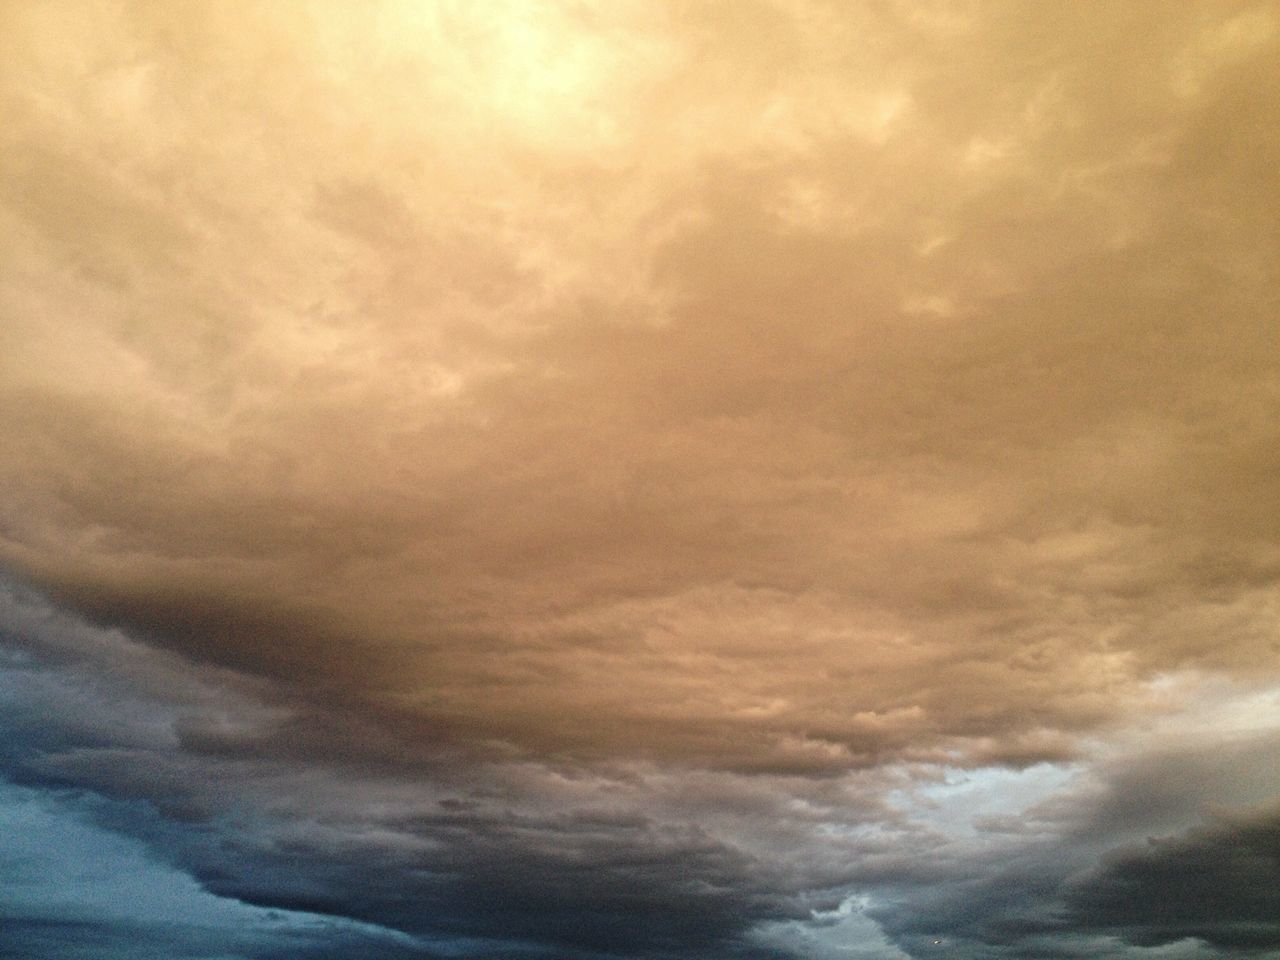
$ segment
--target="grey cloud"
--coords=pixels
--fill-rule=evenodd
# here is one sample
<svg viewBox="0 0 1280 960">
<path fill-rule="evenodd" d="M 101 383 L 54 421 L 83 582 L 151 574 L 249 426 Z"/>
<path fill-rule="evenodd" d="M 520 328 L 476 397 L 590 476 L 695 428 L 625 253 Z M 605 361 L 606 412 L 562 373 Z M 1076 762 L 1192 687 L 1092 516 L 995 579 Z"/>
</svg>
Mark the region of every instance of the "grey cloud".
<svg viewBox="0 0 1280 960">
<path fill-rule="evenodd" d="M 84 798 L 77 809 L 101 829 L 135 838 L 158 858 L 195 878 L 207 893 L 267 909 L 318 913 L 400 931 L 415 943 L 381 942 L 369 934 L 317 932 L 296 947 L 326 957 L 346 943 L 353 955 L 384 956 L 824 956 L 824 930 L 838 929 L 862 943 L 867 956 L 931 956 L 936 939 L 961 957 L 1105 955 L 1131 960 L 1126 947 L 1196 937 L 1232 948 L 1271 949 L 1266 925 L 1255 925 L 1248 944 L 1229 913 L 1220 928 L 1193 912 L 1184 926 L 1141 924 L 1120 908 L 1122 888 L 1157 897 L 1163 877 L 1217 849 L 1266 851 L 1268 822 L 1261 814 L 1234 815 L 1218 826 L 1185 833 L 1207 807 L 1275 796 L 1275 738 L 1264 729 L 1221 742 L 1174 733 L 1121 748 L 1112 760 L 1093 758 L 1060 784 L 1032 771 L 1002 774 L 1033 791 L 1001 821 L 966 809 L 966 794 L 942 786 L 950 777 L 929 766 L 868 768 L 840 778 L 462 757 L 357 763 L 349 746 L 314 736 L 273 747 L 284 706 L 257 702 L 244 683 L 60 613 L 27 592 L 11 591 L 6 636 L 25 651 L 27 680 L 51 675 L 6 704 L 5 776 L 52 795 Z M 111 929 L 26 916 L 11 935 L 38 957 L 56 941 L 72 951 L 94 935 L 111 942 Z M 1220 855 L 1215 881 L 1222 892 L 1268 863 L 1242 853 L 1242 862 Z M 871 928 L 839 920 L 838 904 L 855 895 L 870 901 L 858 914 Z M 243 950 L 253 957 L 289 952 L 265 934 Z M 224 731 L 236 747 L 212 747 L 192 726 Z M 85 699 L 95 683 L 132 695 Z M 1151 853 L 1129 846 L 1144 835 L 1164 836 Z M 192 927 L 191 947 L 217 939 Z M 118 934 L 145 943 L 154 935 L 140 929 Z M 151 718 L 140 728 L 117 720 L 131 715 Z M 99 720 L 86 725 L 76 718 L 91 707 Z M 1238 829 L 1245 837 L 1231 847 L 1226 835 Z"/>
<path fill-rule="evenodd" d="M 1221 949 L 1274 950 L 1280 943 L 1280 911 L 1275 882 L 1280 873 L 1280 818 L 1274 809 L 1263 809 L 1248 815 L 1227 816 L 1202 828 L 1172 837 L 1149 840 L 1146 845 L 1116 851 L 1089 875 L 1076 879 L 1068 893 L 1069 923 L 1077 927 L 1117 935 L 1132 943 L 1154 946 L 1193 937 Z"/>
<path fill-rule="evenodd" d="M 690 824 L 654 822 L 636 803 L 635 786 L 611 802 L 609 784 L 585 770 L 567 771 L 573 780 L 547 770 L 448 764 L 424 771 L 420 762 L 397 766 L 352 763 L 348 748 L 313 735 L 277 755 L 268 736 L 239 751 L 212 751 L 180 733 L 191 722 L 237 724 L 251 737 L 255 721 L 271 729 L 281 708 L 255 703 L 242 691 L 219 689 L 194 665 L 182 670 L 169 653 L 150 653 L 124 636 L 63 616 L 24 591 L 12 591 L 5 634 L 36 655 L 21 667 L 33 689 L 4 703 L 11 742 L 5 756 L 5 776 L 42 791 L 102 798 L 79 809 L 101 827 L 137 838 L 215 895 L 267 908 L 327 914 L 429 936 L 430 941 L 475 943 L 485 956 L 609 954 L 624 945 L 633 956 L 676 956 L 728 949 L 759 918 L 803 916 L 804 878 L 785 881 L 763 862 Z M 55 918 L 28 919 L 9 928 L 13 941 L 53 955 L 56 942 L 71 950 L 96 934 L 107 944 L 115 935 L 100 922 L 61 923 Z M 131 692 L 129 699 L 94 697 L 90 691 L 101 685 Z M 202 713 L 175 690 L 200 688 Z M 142 738 L 120 719 L 146 715 Z M 148 942 L 160 934 L 125 930 L 117 936 Z M 395 945 L 372 956 L 415 955 Z M 57 648 L 52 662 L 39 660 L 47 641 Z M 97 714 L 90 724 L 79 721 L 86 709 Z"/>
<path fill-rule="evenodd" d="M 1251 734 L 1210 742 L 1140 748 L 1116 761 L 1091 764 L 1081 782 L 1009 817 L 977 819 L 978 838 L 1008 837 L 995 843 L 974 842 L 919 873 L 879 878 L 878 904 L 869 911 L 894 942 L 914 956 L 929 956 L 935 939 L 960 956 L 1143 956 L 1145 949 L 1179 944 L 1194 956 L 1207 944 L 1206 955 L 1270 956 L 1280 945 L 1266 905 L 1275 871 L 1270 843 L 1276 790 L 1276 744 L 1273 734 Z M 1201 904 L 1192 904 L 1197 893 L 1212 890 Z"/>
</svg>

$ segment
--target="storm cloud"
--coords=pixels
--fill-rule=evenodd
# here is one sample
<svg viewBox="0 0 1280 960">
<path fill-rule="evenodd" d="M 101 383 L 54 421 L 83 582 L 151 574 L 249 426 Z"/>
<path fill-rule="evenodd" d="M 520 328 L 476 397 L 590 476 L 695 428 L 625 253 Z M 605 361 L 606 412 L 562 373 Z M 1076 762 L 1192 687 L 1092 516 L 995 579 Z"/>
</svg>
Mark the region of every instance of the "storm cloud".
<svg viewBox="0 0 1280 960">
<path fill-rule="evenodd" d="M 32 832 L 0 848 L 18 892 L 0 894 L 0 952 L 24 957 L 167 956 L 766 957 L 1275 956 L 1274 897 L 1280 666 L 1280 301 L 1280 17 L 1271 3 L 1093 4 L 760 2 L 153 4 L 5 4 L 0 56 L 0 552 L 3 580 L 1 811 Z M 132 913 L 113 906 L 118 875 L 149 891 Z M 76 873 L 98 849 L 120 869 Z"/>
</svg>

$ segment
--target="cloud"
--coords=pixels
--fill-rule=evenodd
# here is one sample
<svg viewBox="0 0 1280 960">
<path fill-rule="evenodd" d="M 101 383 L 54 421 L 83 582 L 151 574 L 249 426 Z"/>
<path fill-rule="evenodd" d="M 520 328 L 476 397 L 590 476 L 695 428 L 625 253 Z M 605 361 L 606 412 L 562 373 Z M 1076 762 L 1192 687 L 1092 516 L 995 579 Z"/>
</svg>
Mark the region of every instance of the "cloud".
<svg viewBox="0 0 1280 960">
<path fill-rule="evenodd" d="M 384 0 L 363 8 L 8 4 L 0 55 L 0 242 L 9 253 L 0 283 L 0 561 L 22 587 L 6 590 L 3 769 L 18 784 L 152 808 L 157 819 L 113 824 L 210 890 L 269 907 L 307 906 L 425 936 L 471 937 L 486 950 L 650 955 L 834 949 L 829 919 L 866 950 L 926 956 L 934 938 L 982 950 L 1131 951 L 1159 938 L 1119 920 L 1090 920 L 1074 877 L 1111 877 L 1106 856 L 1148 830 L 1175 852 L 1200 842 L 1205 770 L 1231 784 L 1213 803 L 1265 804 L 1276 784 L 1246 773 L 1273 733 L 1215 756 L 1184 719 L 1221 700 L 1205 729 L 1231 731 L 1276 682 L 1277 474 L 1275 307 L 1280 132 L 1274 109 L 1280 24 L 1267 3 L 1029 10 L 1009 3 L 835 5 L 819 2 L 422 5 Z M 1193 748 L 1169 740 L 1177 716 Z"/>
<path fill-rule="evenodd" d="M 1244 943 L 1230 914 L 1190 911 L 1176 928 L 1115 920 L 1129 872 L 1148 877 L 1153 898 L 1184 858 L 1247 847 L 1219 835 L 1268 823 L 1250 806 L 1277 796 L 1273 688 L 1251 693 L 1213 681 L 1166 683 L 1167 708 L 1157 724 L 1098 745 L 1071 763 L 972 769 L 921 764 L 889 765 L 821 776 L 672 768 L 617 761 L 602 765 L 409 752 L 360 758 L 351 742 L 314 734 L 340 728 L 344 709 L 295 721 L 289 705 L 260 699 L 272 688 L 180 660 L 113 632 L 78 622 L 25 591 L 10 589 L 5 606 L 9 661 L 0 679 L 7 742 L 3 775 L 16 783 L 0 808 L 41 828 L 13 830 L 30 894 L 10 903 L 13 941 L 38 956 L 113 937 L 146 941 L 156 912 L 183 919 L 193 951 L 232 935 L 205 914 L 250 909 L 286 912 L 279 922 L 259 913 L 235 949 L 269 956 L 283 938 L 304 937 L 306 951 L 365 950 L 369 956 L 673 956 L 780 955 L 815 959 L 852 950 L 868 957 L 929 956 L 934 939 L 967 953 L 1082 950 L 1133 958 L 1126 948 L 1196 938 L 1228 949 L 1267 945 L 1265 923 Z M 115 882 L 131 883 L 140 917 L 118 917 Z M 1246 876 L 1230 856 L 1218 856 L 1222 896 Z M 50 883 L 95 908 L 62 909 Z M 72 864 L 80 857 L 109 867 L 101 876 Z M 141 896 L 140 878 L 155 875 L 155 898 Z M 1158 836 L 1158 857 L 1133 844 Z M 68 872 L 82 879 L 70 887 L 55 878 Z M 1198 825 L 1215 808 L 1221 825 Z M 71 866 L 54 870 L 51 849 Z"/>
<path fill-rule="evenodd" d="M 1251 815 L 1220 818 L 1217 822 L 1171 838 L 1150 840 L 1146 846 L 1117 851 L 1093 873 L 1077 881 L 1069 897 L 1072 921 L 1082 927 L 1117 934 L 1131 942 L 1151 945 L 1196 938 L 1219 948 L 1272 949 L 1280 932 L 1276 928 L 1277 905 L 1273 882 L 1280 856 L 1280 819 L 1274 809 L 1261 809 Z"/>
<path fill-rule="evenodd" d="M 11 736 L 4 758 L 4 775 L 23 785 L 4 805 L 12 819 L 33 821 L 49 836 L 28 836 L 26 857 L 37 889 L 16 915 L 13 942 L 55 952 L 50 942 L 81 943 L 100 929 L 146 940 L 157 917 L 117 916 L 111 885 L 78 862 L 117 862 L 110 875 L 156 875 L 154 906 L 134 888 L 139 909 L 198 920 L 210 909 L 222 917 L 236 902 L 271 910 L 330 916 L 408 935 L 412 940 L 363 947 L 378 956 L 443 955 L 474 949 L 496 956 L 611 954 L 624 942 L 636 956 L 700 955 L 730 946 L 761 917 L 803 916 L 807 879 L 714 835 L 678 807 L 715 806 L 699 798 L 707 787 L 626 773 L 508 763 L 364 761 L 315 735 L 273 750 L 273 733 L 288 708 L 255 700 L 248 680 L 189 664 L 58 613 L 27 592 L 9 590 L 5 631 L 16 657 L 0 675 L 4 723 Z M 50 896 L 52 845 L 80 878 L 66 896 L 86 898 L 93 909 L 70 914 Z M 315 932 L 317 947 L 381 937 L 349 926 Z M 190 733 L 193 726 L 219 730 L 246 746 L 230 751 Z M 766 788 L 745 811 L 749 818 L 768 818 L 779 798 Z M 645 812 L 665 794 L 677 809 L 666 817 Z M 189 934 L 195 950 L 231 933 Z M 170 903 L 175 875 L 192 903 Z M 743 792 L 719 782 L 719 793 L 744 804 Z M 272 949 L 270 930 L 245 936 Z M 53 808 L 69 811 L 55 815 L 35 806 L 47 795 Z M 342 713 L 312 719 L 334 728 Z"/>
<path fill-rule="evenodd" d="M 93 823 L 95 801 L 14 786 L 0 779 L 1 862 L 6 876 L 6 893 L 0 908 L 0 951 L 6 956 L 47 957 L 214 956 L 329 956 L 333 950 L 346 951 L 346 955 L 385 958 L 431 955 L 426 947 L 394 932 L 334 919 L 257 909 L 207 893 L 188 875 L 153 858 L 144 846 Z"/>
<path fill-rule="evenodd" d="M 1244 670 L 1268 655 L 1271 491 L 1266 222 L 1231 217 L 1273 144 L 1257 88 L 1276 29 L 1262 11 L 1212 23 L 1190 9 L 1153 27 L 1128 12 L 1054 14 L 1037 26 L 994 4 L 948 18 L 759 9 L 771 46 L 746 41 L 735 16 L 610 14 L 416 13 L 390 3 L 361 23 L 334 9 L 291 19 L 266 6 L 246 13 L 252 30 L 209 11 L 179 26 L 164 12 L 102 6 L 53 25 L 26 7 L 25 31 L 42 40 L 66 28 L 70 47 L 34 42 L 10 63 L 9 228 L 24 260 L 7 286 L 11 349 L 3 386 L 16 406 L 8 562 L 78 609 L 201 659 L 479 738 L 588 755 L 635 751 L 737 767 L 848 766 L 913 751 L 973 749 L 1030 761 L 1070 750 L 1040 730 L 1092 729 L 1151 671 L 1197 662 Z M 1243 145 L 1220 156 L 1205 123 L 1224 110 Z M 504 53 L 501 70 L 460 59 L 457 42 Z M 100 39 L 89 59 L 74 59 L 76 30 Z M 543 96 L 515 93 L 550 64 Z M 946 302 L 946 317 L 901 308 Z M 1214 495 L 1225 474 L 1240 496 Z M 1123 75 L 1127 96 L 1101 95 Z M 693 140 L 681 124 L 712 124 Z"/>
</svg>

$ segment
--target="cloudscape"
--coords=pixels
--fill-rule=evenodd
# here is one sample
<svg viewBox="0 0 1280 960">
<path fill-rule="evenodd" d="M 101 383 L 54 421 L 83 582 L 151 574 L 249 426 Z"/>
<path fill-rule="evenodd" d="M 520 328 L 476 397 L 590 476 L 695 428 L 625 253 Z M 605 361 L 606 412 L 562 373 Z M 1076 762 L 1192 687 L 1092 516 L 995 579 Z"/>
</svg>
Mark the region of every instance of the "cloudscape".
<svg viewBox="0 0 1280 960">
<path fill-rule="evenodd" d="M 878 960 L 1058 958 L 1185 960 L 1280 958 L 1280 7 L 1266 1 L 1033 3 L 998 0 L 543 0 L 184 3 L 0 3 L 0 957 L 21 960 Z"/>
</svg>

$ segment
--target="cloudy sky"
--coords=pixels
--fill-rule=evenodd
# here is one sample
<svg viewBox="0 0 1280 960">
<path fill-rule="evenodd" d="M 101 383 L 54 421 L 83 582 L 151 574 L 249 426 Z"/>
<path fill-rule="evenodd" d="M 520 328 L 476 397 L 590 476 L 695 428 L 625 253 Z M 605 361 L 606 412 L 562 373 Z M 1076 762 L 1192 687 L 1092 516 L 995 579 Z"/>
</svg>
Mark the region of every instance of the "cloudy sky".
<svg viewBox="0 0 1280 960">
<path fill-rule="evenodd" d="M 192 3 L 0 0 L 0 876 L 0 956 L 8 960 L 880 960 L 1153 959 L 1280 958 L 1280 9 L 1272 1 L 1012 3 L 999 0 L 546 0 Z"/>
</svg>

